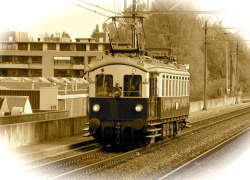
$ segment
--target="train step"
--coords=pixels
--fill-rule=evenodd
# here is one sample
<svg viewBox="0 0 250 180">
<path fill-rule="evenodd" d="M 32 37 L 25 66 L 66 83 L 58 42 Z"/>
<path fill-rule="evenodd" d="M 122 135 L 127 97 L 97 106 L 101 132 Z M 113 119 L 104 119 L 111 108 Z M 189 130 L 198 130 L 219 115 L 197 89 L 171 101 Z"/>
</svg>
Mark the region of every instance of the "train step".
<svg viewBox="0 0 250 180">
<path fill-rule="evenodd" d="M 147 132 L 153 132 L 163 130 L 160 128 L 155 128 L 151 129 L 147 129 Z"/>
<path fill-rule="evenodd" d="M 155 135 L 150 135 L 144 136 L 147 138 L 152 138 L 161 136 L 161 134 L 153 134 Z"/>
<path fill-rule="evenodd" d="M 85 123 L 85 125 L 89 125 L 89 123 Z"/>
<path fill-rule="evenodd" d="M 92 135 L 89 133 L 85 133 L 87 134 L 83 134 L 83 137 L 90 137 Z"/>
<path fill-rule="evenodd" d="M 89 131 L 89 128 L 85 128 L 83 129 L 81 130 L 83 131 Z"/>
</svg>

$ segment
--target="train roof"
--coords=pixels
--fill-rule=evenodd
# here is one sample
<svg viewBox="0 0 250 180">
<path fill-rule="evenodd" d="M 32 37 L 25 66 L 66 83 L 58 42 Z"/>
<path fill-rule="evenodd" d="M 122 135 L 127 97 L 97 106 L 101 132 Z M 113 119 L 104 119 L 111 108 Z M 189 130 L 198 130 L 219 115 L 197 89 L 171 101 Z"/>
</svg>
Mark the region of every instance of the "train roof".
<svg viewBox="0 0 250 180">
<path fill-rule="evenodd" d="M 135 67 L 142 70 L 143 71 L 147 72 L 166 73 L 170 73 L 174 71 L 179 71 L 181 75 L 182 74 L 189 74 L 188 69 L 188 65 L 170 64 L 164 64 L 162 61 L 158 60 L 148 57 L 134 57 L 132 58 L 123 56 L 123 57 L 110 56 L 106 56 L 98 61 L 96 61 L 93 63 L 89 64 L 85 71 L 89 72 L 93 71 L 98 68 L 110 65 L 118 65 L 118 64 L 122 65 L 126 65 Z"/>
</svg>

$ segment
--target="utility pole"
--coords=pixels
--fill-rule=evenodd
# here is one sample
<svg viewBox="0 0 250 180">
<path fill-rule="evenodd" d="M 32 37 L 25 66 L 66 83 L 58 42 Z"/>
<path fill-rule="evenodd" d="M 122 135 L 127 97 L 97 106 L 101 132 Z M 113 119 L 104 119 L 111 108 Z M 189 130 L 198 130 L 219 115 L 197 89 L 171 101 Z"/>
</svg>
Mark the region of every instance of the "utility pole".
<svg viewBox="0 0 250 180">
<path fill-rule="evenodd" d="M 127 0 L 124 0 L 124 13 L 126 11 L 127 7 Z"/>
<path fill-rule="evenodd" d="M 234 66 L 234 58 L 235 54 L 231 54 L 230 63 L 230 97 L 233 97 L 234 96 L 233 81 Z"/>
<path fill-rule="evenodd" d="M 204 62 L 205 60 L 204 65 L 204 103 L 202 111 L 203 110 L 207 110 L 206 95 L 207 78 L 207 40 L 206 42 L 207 38 L 207 19 L 205 22 L 205 40 L 204 55 Z"/>
<path fill-rule="evenodd" d="M 135 48 L 136 44 L 136 30 L 135 27 L 136 29 L 135 22 L 136 24 L 135 19 L 135 13 L 133 13 L 132 16 L 134 24 L 132 26 L 132 48 Z M 136 0 L 133 0 L 132 11 L 135 12 L 136 10 Z"/>
<path fill-rule="evenodd" d="M 228 91 L 228 73 L 229 75 L 228 68 L 229 70 L 228 65 L 228 42 L 225 43 L 226 47 L 226 92 L 228 97 L 229 92 Z"/>
<path fill-rule="evenodd" d="M 147 10 L 149 13 L 149 0 L 147 0 Z"/>
<path fill-rule="evenodd" d="M 239 56 L 238 49 L 238 40 L 237 42 L 236 57 L 236 104 L 238 104 L 238 63 L 239 59 L 238 54 Z"/>
</svg>

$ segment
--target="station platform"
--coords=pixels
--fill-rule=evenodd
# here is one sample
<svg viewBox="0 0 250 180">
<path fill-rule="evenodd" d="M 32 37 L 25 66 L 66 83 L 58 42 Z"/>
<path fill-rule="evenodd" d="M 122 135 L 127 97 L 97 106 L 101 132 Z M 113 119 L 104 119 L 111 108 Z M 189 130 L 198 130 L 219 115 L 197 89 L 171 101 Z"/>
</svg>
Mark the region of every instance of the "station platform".
<svg viewBox="0 0 250 180">
<path fill-rule="evenodd" d="M 42 157 L 50 155 L 61 152 L 67 150 L 75 148 L 95 142 L 93 138 L 91 137 L 82 137 L 82 133 L 81 135 L 74 136 L 56 140 L 57 141 L 46 142 L 38 144 L 21 147 L 9 150 L 13 157 L 18 160 L 21 161 L 30 161 L 42 158 Z M 238 104 L 225 106 L 219 108 L 190 113 L 189 118 L 189 120 L 191 123 L 208 117 L 212 117 L 220 114 L 223 113 L 238 109 L 243 107 L 250 106 L 250 103 L 240 103 Z"/>
</svg>

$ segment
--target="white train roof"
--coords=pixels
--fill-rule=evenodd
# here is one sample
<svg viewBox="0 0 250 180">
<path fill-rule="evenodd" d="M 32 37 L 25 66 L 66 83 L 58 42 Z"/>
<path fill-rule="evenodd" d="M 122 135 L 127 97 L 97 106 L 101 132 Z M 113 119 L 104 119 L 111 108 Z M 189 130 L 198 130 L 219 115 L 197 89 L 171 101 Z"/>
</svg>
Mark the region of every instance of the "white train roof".
<svg viewBox="0 0 250 180">
<path fill-rule="evenodd" d="M 121 57 L 106 56 L 102 59 L 97 60 L 93 63 L 89 64 L 85 71 L 90 72 L 101 67 L 107 66 L 110 65 L 126 65 L 135 67 L 142 70 L 146 72 L 166 73 L 173 73 L 183 75 L 189 75 L 188 69 L 188 65 L 181 65 L 165 64 L 161 61 L 148 57 L 134 57 L 132 58 L 123 56 Z"/>
</svg>

